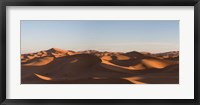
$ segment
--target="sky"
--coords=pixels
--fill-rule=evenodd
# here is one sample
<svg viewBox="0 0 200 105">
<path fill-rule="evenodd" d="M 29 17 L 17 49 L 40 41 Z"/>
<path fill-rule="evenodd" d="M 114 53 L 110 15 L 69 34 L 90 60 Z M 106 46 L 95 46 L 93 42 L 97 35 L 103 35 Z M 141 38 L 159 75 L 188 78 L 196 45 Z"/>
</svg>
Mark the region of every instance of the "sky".
<svg viewBox="0 0 200 105">
<path fill-rule="evenodd" d="M 179 51 L 179 20 L 21 20 L 21 53 L 29 53 L 36 52 L 44 50 L 47 50 L 51 48 L 58 48 L 66 50 L 80 51 L 87 50 L 109 51 L 116 52 L 124 52 L 137 51 L 141 52 L 145 51 L 153 53 L 165 52 L 170 51 Z"/>
</svg>

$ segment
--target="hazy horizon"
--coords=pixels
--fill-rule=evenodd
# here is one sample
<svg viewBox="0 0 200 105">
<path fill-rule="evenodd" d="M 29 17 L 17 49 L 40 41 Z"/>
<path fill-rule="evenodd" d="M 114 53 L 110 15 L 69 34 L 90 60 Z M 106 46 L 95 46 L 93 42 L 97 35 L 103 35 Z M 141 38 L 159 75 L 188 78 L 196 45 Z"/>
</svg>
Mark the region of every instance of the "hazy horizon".
<svg viewBox="0 0 200 105">
<path fill-rule="evenodd" d="M 81 51 L 86 50 L 108 51 L 113 52 L 124 52 L 137 51 L 142 52 L 144 51 L 154 53 L 173 51 L 179 51 L 179 20 L 33 20 L 21 20 L 21 54 L 27 53 L 38 52 L 38 51 L 47 50 L 51 48 L 59 48 L 65 50 Z"/>
<path fill-rule="evenodd" d="M 102 51 L 96 50 L 94 51 L 105 52 L 113 52 L 126 53 L 134 51 L 139 52 L 147 52 L 152 54 L 161 53 L 171 52 L 176 51 L 180 51 L 178 50 L 172 50 L 161 52 L 156 52 L 142 51 L 137 51 L 135 50 L 123 52 L 124 51 Z M 21 54 L 35 53 L 42 51 L 46 51 L 51 49 L 53 48 L 48 48 L 50 49 L 45 49 L 32 52 L 22 53 Z M 84 51 L 94 50 L 95 49 L 81 50 L 75 50 L 65 49 L 61 49 L 62 50 L 75 51 L 75 52 Z M 61 48 L 57 48 L 59 49 Z"/>
</svg>

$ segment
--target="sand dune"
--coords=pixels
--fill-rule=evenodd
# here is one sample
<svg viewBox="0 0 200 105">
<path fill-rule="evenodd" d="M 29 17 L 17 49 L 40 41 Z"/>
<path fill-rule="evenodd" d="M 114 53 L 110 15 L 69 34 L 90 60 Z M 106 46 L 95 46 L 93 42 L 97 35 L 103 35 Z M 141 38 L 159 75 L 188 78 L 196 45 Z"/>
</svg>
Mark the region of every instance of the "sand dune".
<svg viewBox="0 0 200 105">
<path fill-rule="evenodd" d="M 142 61 L 143 65 L 144 65 L 149 68 L 158 68 L 159 69 L 167 67 L 167 66 L 170 64 L 164 61 L 165 60 L 153 59 L 142 59 Z"/>
<path fill-rule="evenodd" d="M 135 58 L 143 58 L 145 55 L 136 51 L 132 51 L 132 52 L 125 53 L 125 55 L 129 57 L 137 59 Z"/>
<path fill-rule="evenodd" d="M 53 61 L 55 59 L 52 57 L 42 57 L 44 58 L 39 58 L 30 60 L 23 64 L 21 65 L 24 66 L 40 66 L 45 65 Z"/>
<path fill-rule="evenodd" d="M 69 50 L 64 50 L 56 48 L 51 48 L 51 49 L 28 54 L 21 54 L 21 83 L 26 84 L 63 84 L 67 83 L 74 84 L 83 84 L 87 83 L 100 84 L 104 83 L 105 84 L 146 84 L 150 83 L 155 84 L 170 84 L 179 83 L 179 66 L 177 58 L 179 56 L 174 57 L 175 53 L 170 53 L 173 57 L 166 58 L 162 57 L 158 57 L 150 53 L 142 53 L 134 51 L 126 53 L 112 52 L 101 52 L 94 50 L 85 51 L 81 51 L 77 52 Z M 166 55 L 166 53 L 163 54 Z"/>
<path fill-rule="evenodd" d="M 112 59 L 112 57 L 107 55 L 104 56 L 100 59 L 107 61 L 113 60 Z"/>
<path fill-rule="evenodd" d="M 116 60 L 127 60 L 131 59 L 131 58 L 123 54 L 117 54 L 117 55 L 112 57 L 112 58 L 116 58 Z"/>
<path fill-rule="evenodd" d="M 125 79 L 133 83 L 146 84 L 146 83 L 155 84 L 178 84 L 179 82 L 179 65 L 173 65 L 171 66 L 164 69 L 163 68 L 161 72 L 150 73 L 142 75 L 135 76 L 126 78 Z"/>
<path fill-rule="evenodd" d="M 148 68 L 144 65 L 145 64 L 139 63 L 131 67 L 135 68 L 135 70 L 143 70 Z"/>
<path fill-rule="evenodd" d="M 92 68 L 95 64 L 100 63 L 101 63 L 101 60 L 97 57 L 92 55 L 86 54 L 79 54 L 75 55 L 69 56 L 58 58 L 57 58 L 51 62 L 46 65 L 40 67 L 40 71 L 37 67 L 37 70 L 34 70 L 34 69 L 36 65 L 35 65 L 31 67 L 29 63 L 29 67 L 24 67 L 24 64 L 22 67 L 22 71 L 26 71 L 31 70 L 29 74 L 33 74 L 31 73 L 37 74 L 36 76 L 40 78 L 44 77 L 48 78 L 52 78 L 52 80 L 70 80 L 74 80 L 84 78 L 92 78 L 91 75 Z M 39 63 L 41 62 L 36 62 Z M 33 64 L 32 62 L 31 64 Z"/>
</svg>

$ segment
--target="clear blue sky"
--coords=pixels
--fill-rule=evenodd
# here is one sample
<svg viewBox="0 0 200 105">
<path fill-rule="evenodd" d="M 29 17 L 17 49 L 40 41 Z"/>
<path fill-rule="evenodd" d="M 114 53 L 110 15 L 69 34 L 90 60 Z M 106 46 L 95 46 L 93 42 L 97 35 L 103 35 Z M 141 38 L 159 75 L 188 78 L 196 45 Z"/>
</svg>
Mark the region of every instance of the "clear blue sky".
<svg viewBox="0 0 200 105">
<path fill-rule="evenodd" d="M 161 52 L 179 50 L 179 20 L 63 20 L 58 21 L 58 20 L 41 21 L 33 20 L 35 21 L 23 20 L 21 22 L 21 53 L 27 53 L 40 51 L 49 49 L 53 47 L 68 50 L 72 50 L 76 51 L 87 50 L 110 51 L 126 52 L 133 51 L 146 51 L 154 53 Z"/>
</svg>

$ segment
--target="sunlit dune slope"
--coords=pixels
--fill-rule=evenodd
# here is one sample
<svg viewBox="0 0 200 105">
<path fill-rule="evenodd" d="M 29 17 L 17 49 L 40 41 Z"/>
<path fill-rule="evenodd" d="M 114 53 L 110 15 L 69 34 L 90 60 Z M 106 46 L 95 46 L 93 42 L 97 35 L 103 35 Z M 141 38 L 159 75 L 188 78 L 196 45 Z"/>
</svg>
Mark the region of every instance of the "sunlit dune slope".
<svg viewBox="0 0 200 105">
<path fill-rule="evenodd" d="M 41 57 L 43 58 L 38 58 L 31 60 L 30 60 L 27 62 L 21 65 L 26 66 L 40 66 L 45 65 L 53 61 L 54 59 L 54 57 Z"/>
<path fill-rule="evenodd" d="M 169 64 L 168 62 L 167 64 L 167 62 L 163 60 L 150 58 L 151 59 L 142 59 L 142 64 L 149 68 L 158 68 L 159 69 L 167 67 Z"/>
</svg>

